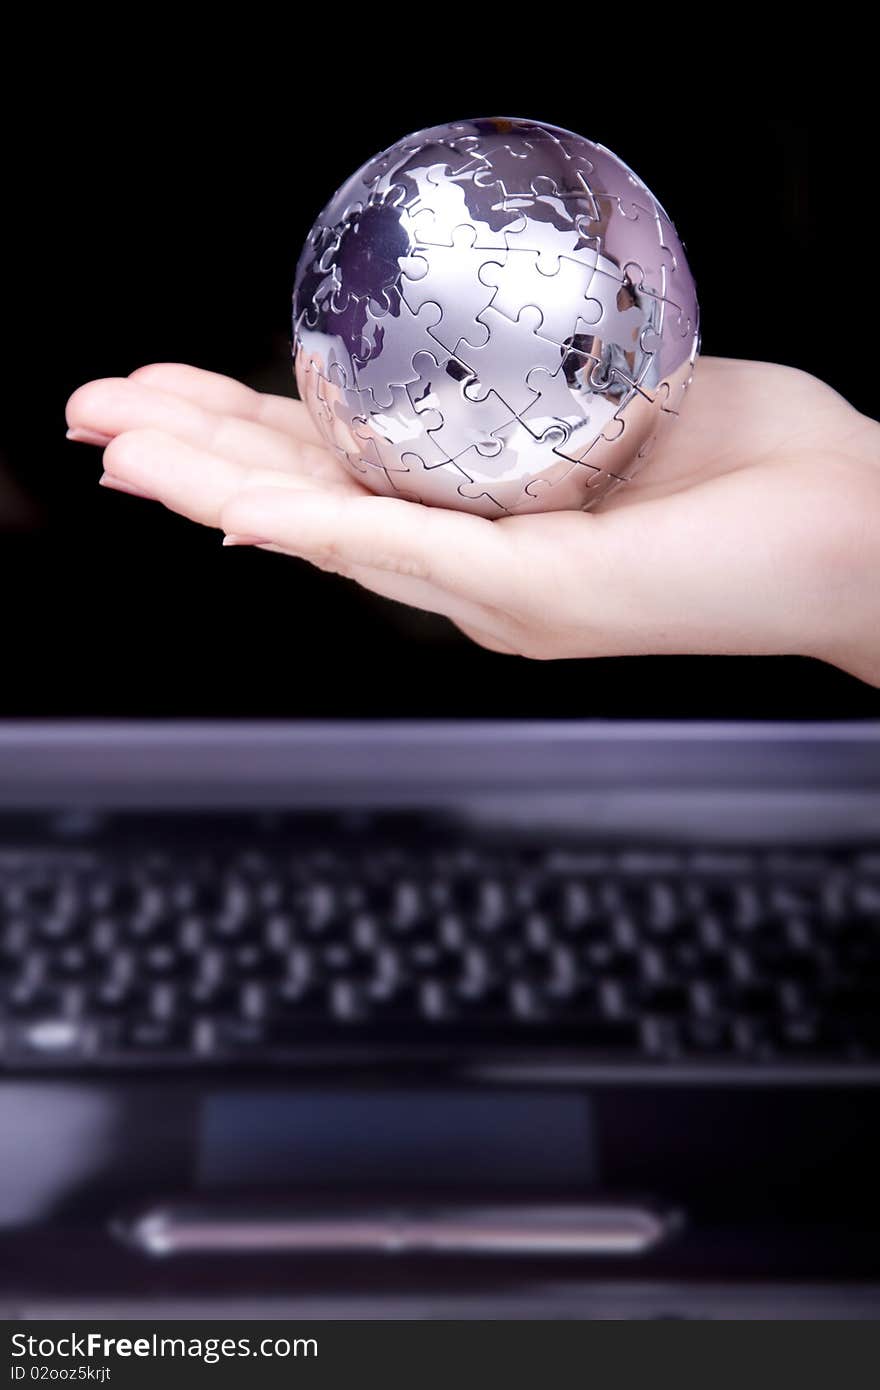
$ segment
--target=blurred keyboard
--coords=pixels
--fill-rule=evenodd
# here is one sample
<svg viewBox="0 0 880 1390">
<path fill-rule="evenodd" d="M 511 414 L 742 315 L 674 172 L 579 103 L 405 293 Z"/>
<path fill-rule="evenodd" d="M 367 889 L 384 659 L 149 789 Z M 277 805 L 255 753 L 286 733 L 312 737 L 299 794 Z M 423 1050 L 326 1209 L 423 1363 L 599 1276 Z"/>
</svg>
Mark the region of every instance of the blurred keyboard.
<svg viewBox="0 0 880 1390">
<path fill-rule="evenodd" d="M 880 848 L 835 853 L 563 846 L 469 842 L 440 832 L 383 840 L 366 825 L 311 839 L 283 833 L 213 843 L 208 837 L 109 845 L 0 845 L 0 1070 L 308 1062 L 343 1054 L 418 1056 L 511 1051 L 662 1068 L 689 1062 L 762 1066 L 822 1061 L 855 1065 L 880 1059 Z"/>
</svg>

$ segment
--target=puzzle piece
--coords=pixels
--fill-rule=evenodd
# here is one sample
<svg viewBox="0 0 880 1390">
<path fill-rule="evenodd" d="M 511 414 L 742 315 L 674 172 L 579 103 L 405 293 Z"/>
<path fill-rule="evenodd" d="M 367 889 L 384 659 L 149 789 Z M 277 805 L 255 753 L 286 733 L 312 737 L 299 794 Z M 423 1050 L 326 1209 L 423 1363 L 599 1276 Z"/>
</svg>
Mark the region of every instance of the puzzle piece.
<svg viewBox="0 0 880 1390">
<path fill-rule="evenodd" d="M 589 372 L 596 364 L 594 359 L 586 359 L 587 365 L 581 368 L 581 375 L 574 381 L 570 381 L 561 367 L 551 373 L 544 367 L 537 367 L 530 370 L 527 377 L 527 385 L 535 394 L 535 398 L 521 414 L 522 422 L 538 437 L 543 437 L 547 429 L 555 425 L 562 427 L 565 440 L 576 425 L 588 416 L 590 391 Z"/>
<path fill-rule="evenodd" d="M 637 220 L 642 222 L 647 232 L 647 224 L 651 224 L 654 239 L 656 243 L 653 247 L 652 265 L 646 268 L 652 270 L 654 265 L 663 268 L 670 279 L 674 276 L 678 268 L 678 260 L 674 247 L 677 237 L 670 221 L 649 196 L 644 205 L 637 202 L 633 204 L 638 216 Z"/>
<path fill-rule="evenodd" d="M 486 168 L 486 161 L 484 157 L 473 152 L 462 151 L 456 158 L 430 166 L 426 174 L 427 182 L 441 188 L 448 182 L 466 180 L 478 170 Z"/>
<path fill-rule="evenodd" d="M 663 318 L 666 304 L 649 296 L 640 296 L 629 282 L 616 280 L 597 270 L 591 282 L 590 296 L 586 302 L 591 312 L 591 320 L 579 319 L 571 342 L 578 345 L 599 364 L 604 362 L 606 378 L 611 379 L 612 368 L 623 379 L 644 389 L 654 387 L 662 374 L 657 356 L 662 348 Z M 602 389 L 596 376 L 592 383 L 593 389 Z"/>
<path fill-rule="evenodd" d="M 368 464 L 361 456 L 357 449 L 346 450 L 342 445 L 333 443 L 332 447 L 335 454 L 351 471 L 363 478 L 367 476 L 370 470 Z"/>
<path fill-rule="evenodd" d="M 347 208 L 337 226 L 327 232 L 315 249 L 312 273 L 321 280 L 314 290 L 312 298 L 318 308 L 324 307 L 334 314 L 340 315 L 345 313 L 353 299 L 372 298 L 384 305 L 387 312 L 387 300 L 384 291 L 376 287 L 368 294 L 359 294 L 349 282 L 348 266 L 358 259 L 358 239 L 361 245 L 370 240 L 369 220 L 378 215 L 375 205 L 357 203 Z M 393 272 L 393 267 L 389 262 L 388 273 Z"/>
<path fill-rule="evenodd" d="M 436 349 L 436 341 L 431 332 L 441 321 L 443 313 L 438 303 L 424 300 L 415 313 L 400 296 L 398 314 L 406 319 L 406 328 L 387 333 L 383 325 L 384 316 L 376 314 L 366 306 L 366 324 L 362 340 L 362 352 L 355 355 L 354 363 L 358 390 L 369 391 L 375 408 L 386 409 L 392 406 L 394 398 L 393 387 L 403 387 L 418 379 L 412 365 L 414 351 Z"/>
<path fill-rule="evenodd" d="M 421 353 L 412 365 L 419 370 L 418 389 L 409 388 L 414 409 L 425 423 L 427 432 L 434 442 L 451 460 L 472 448 L 485 458 L 500 454 L 504 444 L 493 433 L 514 418 L 513 410 L 492 389 L 479 398 L 465 394 L 465 388 L 471 378 L 449 370 L 454 364 L 450 360 L 442 367 L 428 354 Z M 462 364 L 455 360 L 454 366 L 461 368 Z"/>
<path fill-rule="evenodd" d="M 394 387 L 392 404 L 387 410 L 370 411 L 357 418 L 353 428 L 355 436 L 372 444 L 371 456 L 379 455 L 378 462 L 395 472 L 403 452 L 418 446 L 424 441 L 426 425 L 433 423 L 437 427 L 443 424 L 441 416 L 426 419 L 415 411 L 406 389 L 401 387 Z M 437 450 L 438 458 L 443 457 L 442 450 Z"/>
<path fill-rule="evenodd" d="M 670 336 L 680 339 L 693 339 L 695 343 L 697 339 L 698 325 L 696 319 L 691 317 L 687 309 L 681 307 L 672 298 L 665 298 L 664 303 L 664 322 L 668 327 Z"/>
<path fill-rule="evenodd" d="M 566 464 L 584 462 L 587 454 L 603 437 L 609 446 L 619 437 L 623 426 L 621 413 L 632 393 L 625 395 L 623 386 L 617 399 L 610 398 L 606 393 L 590 391 L 589 374 L 586 365 L 582 370 L 584 382 L 578 392 L 568 385 L 562 372 L 549 374 L 539 369 L 530 374 L 530 385 L 539 387 L 534 400 L 517 418 L 518 429 L 541 448 L 545 459 L 550 452 L 565 460 Z M 512 432 L 498 431 L 507 447 L 515 448 L 514 439 L 506 436 Z M 518 450 L 523 453 L 523 434 L 518 435 Z M 591 459 L 589 463 L 597 469 L 602 468 L 602 463 Z"/>
<path fill-rule="evenodd" d="M 503 452 L 494 458 L 486 459 L 465 453 L 458 461 L 464 463 L 475 476 L 475 481 L 485 488 L 499 504 L 509 508 L 514 504 L 530 481 L 553 464 L 553 443 L 563 443 L 563 435 L 558 426 L 551 426 L 540 439 L 530 432 L 520 418 L 516 417 L 495 431 L 504 446 Z M 566 465 L 570 467 L 570 460 L 565 460 Z"/>
<path fill-rule="evenodd" d="M 592 296 L 591 289 L 595 279 L 595 267 L 559 256 L 557 271 L 548 275 L 539 269 L 539 255 L 533 251 L 509 251 L 502 263 L 488 262 L 481 267 L 479 274 L 483 284 L 496 290 L 491 299 L 491 309 L 516 322 L 525 306 L 537 306 L 541 315 L 540 336 L 560 345 L 572 336 L 578 318 L 594 324 L 602 318 L 604 310 L 601 301 Z"/>
<path fill-rule="evenodd" d="M 407 391 L 414 410 L 420 411 L 424 408 L 423 404 L 432 393 L 439 373 L 445 369 L 449 369 L 451 375 L 457 373 L 462 383 L 470 377 L 469 369 L 455 359 L 444 356 L 437 356 L 435 352 L 421 350 L 413 355 L 412 365 L 416 380 L 408 384 Z"/>
<path fill-rule="evenodd" d="M 668 415 L 677 416 L 680 412 L 685 394 L 692 384 L 694 372 L 694 360 L 696 353 L 696 344 L 690 357 L 676 372 L 659 384 L 654 398 L 659 402 L 661 412 Z"/>
<path fill-rule="evenodd" d="M 359 444 L 360 451 L 358 461 L 362 467 L 382 470 L 388 476 L 392 473 L 406 473 L 410 471 L 395 451 L 389 448 L 373 431 L 367 418 L 362 418 L 354 422 L 352 431 Z"/>
<path fill-rule="evenodd" d="M 409 278 L 405 267 L 401 294 L 411 310 L 417 313 L 426 302 L 442 303 L 444 307 L 442 322 L 432 326 L 432 334 L 448 354 L 455 353 L 462 341 L 474 347 L 483 346 L 489 334 L 477 317 L 489 302 L 492 294 L 480 278 L 480 270 L 486 265 L 487 250 L 475 247 L 476 231 L 472 225 L 464 224 L 454 229 L 452 247 L 433 246 L 426 255 L 427 271 L 416 279 Z"/>
<path fill-rule="evenodd" d="M 473 175 L 478 166 L 472 163 L 468 172 L 460 172 L 451 177 L 442 177 L 443 167 L 429 163 L 422 167 L 410 167 L 406 177 L 412 182 L 415 196 L 408 201 L 406 216 L 401 220 L 412 242 L 419 245 L 452 245 L 455 228 L 461 225 L 473 225 L 480 244 L 503 248 L 502 231 L 522 229 L 527 221 L 519 210 L 476 206 L 474 195 Z"/>
<path fill-rule="evenodd" d="M 628 376 L 646 391 L 654 391 L 665 376 L 677 371 L 684 359 L 684 352 L 688 349 L 688 357 L 696 348 L 696 332 L 686 313 L 669 299 L 663 299 L 640 286 L 636 286 L 628 279 L 627 288 L 633 302 L 644 319 L 644 326 L 639 333 L 637 354 L 626 369 Z M 616 342 L 623 347 L 624 335 L 616 331 Z M 624 292 L 620 290 L 620 302 L 623 303 Z M 623 371 L 623 363 L 616 363 Z"/>
<path fill-rule="evenodd" d="M 490 491 L 488 486 L 481 482 L 470 481 L 462 484 L 457 489 L 459 496 L 476 505 L 469 509 L 489 519 L 497 519 L 502 516 L 510 514 L 511 507 L 500 499 L 507 498 L 512 503 L 518 501 L 522 493 L 522 487 L 494 488 Z"/>
<path fill-rule="evenodd" d="M 532 178 L 530 187 L 534 199 L 554 205 L 560 215 L 569 218 L 573 216 L 570 208 L 571 202 L 593 202 L 588 188 L 582 184 L 574 191 L 564 186 L 560 188 L 557 178 L 551 175 L 540 174 Z"/>
<path fill-rule="evenodd" d="M 504 204 L 507 209 L 519 211 L 526 220 L 526 227 L 505 226 L 500 234 L 507 250 L 534 250 L 539 256 L 539 266 L 544 274 L 554 274 L 558 268 L 559 256 L 565 256 L 592 265 L 596 264 L 602 248 L 601 237 L 598 233 L 595 205 L 591 199 L 572 195 L 558 197 L 550 189 L 555 187 L 551 179 L 535 181 L 545 189 L 541 194 L 509 197 Z M 540 230 L 540 236 L 535 237 L 536 230 Z"/>
<path fill-rule="evenodd" d="M 541 311 L 530 305 L 522 309 L 516 320 L 511 320 L 490 306 L 480 316 L 480 324 L 486 329 L 486 341 L 478 347 L 457 344 L 457 353 L 474 375 L 475 381 L 468 389 L 467 395 L 473 399 L 493 388 L 515 414 L 520 414 L 534 399 L 535 393 L 528 384 L 528 373 L 533 367 L 544 366 L 551 372 L 561 363 L 563 348 L 541 335 L 542 323 Z"/>
<path fill-rule="evenodd" d="M 542 286 L 537 270 L 538 252 L 534 250 L 509 251 L 492 259 L 485 258 L 477 272 L 480 281 L 485 288 L 492 291 L 489 303 L 494 311 L 513 321 L 517 319 L 521 309 L 528 305 L 539 306 L 539 297 Z"/>
<path fill-rule="evenodd" d="M 493 460 L 488 463 L 475 451 L 469 451 L 455 461 L 474 475 L 472 481 L 458 486 L 459 495 L 470 501 L 483 502 L 487 509 L 481 513 L 490 516 L 494 507 L 498 515 L 513 512 L 520 504 L 524 496 L 525 487 L 531 476 L 526 458 L 522 456 L 518 461 L 515 454 Z M 534 440 L 529 446 L 534 451 Z"/>
<path fill-rule="evenodd" d="M 314 372 L 318 371 L 318 363 L 316 357 L 308 353 L 304 346 L 300 345 L 294 349 L 293 361 L 296 385 L 300 400 L 305 400 L 306 393 L 311 389 L 311 378 Z"/>
<path fill-rule="evenodd" d="M 336 387 L 332 383 L 324 382 L 320 389 L 322 399 L 328 413 L 318 420 L 323 436 L 334 449 L 343 453 L 350 467 L 358 473 L 365 473 L 369 459 L 364 456 L 363 443 L 354 435 L 355 421 L 353 414 L 360 404 L 357 393 Z M 317 418 L 313 407 L 313 418 Z"/>
<path fill-rule="evenodd" d="M 444 185 L 442 199 L 436 188 L 425 180 L 425 194 L 418 206 L 410 210 L 407 222 L 407 228 L 414 246 L 454 246 L 454 231 L 460 226 L 469 224 L 471 216 L 466 199 L 464 186 L 459 184 Z"/>
<path fill-rule="evenodd" d="M 600 470 L 589 465 L 574 464 L 571 460 L 552 451 L 548 446 L 561 437 L 557 427 L 549 428 L 541 440 L 537 440 L 524 429 L 520 421 L 501 432 L 507 435 L 505 458 L 496 460 L 497 476 L 491 476 L 485 464 L 475 470 L 479 475 L 472 484 L 459 487 L 459 494 L 469 500 L 483 499 L 512 514 L 542 510 L 542 498 L 547 489 L 558 486 L 570 473 L 576 485 L 577 497 L 567 496 L 566 505 L 572 507 L 583 505 L 580 497 L 600 474 Z M 540 456 L 542 470 L 539 479 L 535 476 L 533 459 Z M 472 467 L 476 461 L 465 455 L 458 461 Z M 527 442 L 524 450 L 517 450 L 516 435 Z M 509 452 L 514 457 L 513 467 L 507 456 Z"/>
<path fill-rule="evenodd" d="M 619 400 L 606 396 L 597 397 L 597 409 L 592 418 L 589 431 L 574 430 L 564 446 L 554 451 L 579 464 L 587 464 L 623 481 L 628 481 L 636 470 L 638 452 L 658 427 L 658 412 L 653 399 L 621 382 Z M 630 450 L 620 451 L 619 441 L 626 431 L 631 443 Z"/>
<path fill-rule="evenodd" d="M 532 510 L 532 502 L 537 502 L 540 510 L 545 507 L 548 495 L 551 491 L 555 494 L 554 503 L 562 500 L 562 490 L 566 492 L 569 509 L 582 506 L 589 488 L 600 483 L 602 478 L 601 470 L 559 457 L 557 464 L 540 477 L 529 482 L 516 509 L 525 512 Z"/>
<path fill-rule="evenodd" d="M 600 225 L 605 255 L 644 292 L 653 294 L 661 298 L 672 297 L 672 287 L 675 283 L 678 259 L 674 246 L 671 224 L 664 224 L 655 209 L 634 204 L 631 217 L 621 220 L 620 207 L 618 203 L 618 216 L 611 215 Z"/>
<path fill-rule="evenodd" d="M 339 373 L 334 373 L 336 380 L 331 380 L 322 373 L 316 359 L 307 359 L 303 354 L 299 354 L 296 363 L 296 379 L 300 397 L 306 404 L 326 443 L 334 447 L 340 446 L 349 452 L 358 453 L 358 444 L 351 438 L 350 425 L 351 412 L 359 406 L 359 398 L 339 382 Z"/>
<path fill-rule="evenodd" d="M 396 495 L 407 495 L 407 473 L 417 477 L 417 484 L 410 484 L 415 491 L 416 499 L 430 505 L 449 506 L 450 496 L 454 496 L 459 485 L 469 484 L 473 481 L 465 469 L 455 462 L 445 458 L 437 462 L 415 453 L 406 453 L 402 461 L 406 466 L 406 473 L 398 472 L 387 475 Z"/>
<path fill-rule="evenodd" d="M 553 178 L 559 193 L 579 193 L 592 176 L 594 165 L 575 141 L 566 140 L 566 133 L 524 121 L 510 122 L 507 134 L 500 130 L 482 129 L 483 145 L 490 168 L 475 175 L 475 180 L 483 189 L 493 189 L 501 198 L 531 193 L 536 164 Z"/>
<path fill-rule="evenodd" d="M 451 136 L 435 129 L 417 132 L 385 150 L 368 162 L 350 183 L 359 179 L 370 193 L 379 194 L 408 177 L 411 163 L 418 158 L 434 165 L 440 159 L 448 160 L 449 164 L 457 166 L 468 158 L 473 158 L 473 149 L 476 143 L 476 135 L 462 132 L 457 136 Z"/>
<path fill-rule="evenodd" d="M 496 430 L 515 418 L 509 406 L 494 391 L 490 391 L 484 399 L 477 401 L 471 400 L 462 394 L 465 405 L 462 413 L 458 413 L 454 416 L 445 416 L 441 427 L 428 430 L 439 446 L 452 458 L 457 458 L 472 447 L 484 458 L 496 456 L 502 452 L 503 443 L 496 435 Z"/>
</svg>

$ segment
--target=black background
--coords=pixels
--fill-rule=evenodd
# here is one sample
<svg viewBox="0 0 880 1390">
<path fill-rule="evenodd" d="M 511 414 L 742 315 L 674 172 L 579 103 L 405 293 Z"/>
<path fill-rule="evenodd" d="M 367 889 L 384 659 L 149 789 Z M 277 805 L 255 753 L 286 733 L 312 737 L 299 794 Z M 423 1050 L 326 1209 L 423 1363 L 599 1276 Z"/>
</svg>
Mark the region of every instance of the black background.
<svg viewBox="0 0 880 1390">
<path fill-rule="evenodd" d="M 832 254 L 841 228 L 858 231 L 858 124 L 846 110 L 813 124 L 807 115 L 769 116 L 728 108 L 722 115 L 669 104 L 590 102 L 554 82 L 449 81 L 376 87 L 355 108 L 330 72 L 313 65 L 307 88 L 294 72 L 253 72 L 247 89 L 226 69 L 194 93 L 188 72 L 166 62 L 131 84 L 123 64 L 97 86 L 78 74 L 52 97 L 51 118 L 10 128 L 4 168 L 8 207 L 0 459 L 19 490 L 0 531 L 4 655 L 0 715 L 795 717 L 869 716 L 880 713 L 879 693 L 819 663 L 792 659 L 660 658 L 538 663 L 492 655 L 472 646 L 442 619 L 416 614 L 282 557 L 221 548 L 219 533 L 200 530 L 152 504 L 99 490 L 100 455 L 64 440 L 64 400 L 85 379 L 127 373 L 151 359 L 190 361 L 276 391 L 293 391 L 288 356 L 290 288 L 298 251 L 312 221 L 338 184 L 366 158 L 412 129 L 469 115 L 522 114 L 573 128 L 611 147 L 636 169 L 672 214 L 687 246 L 701 297 L 704 353 L 783 361 L 820 374 L 865 412 L 873 413 L 870 294 L 858 285 L 872 258 Z"/>
</svg>

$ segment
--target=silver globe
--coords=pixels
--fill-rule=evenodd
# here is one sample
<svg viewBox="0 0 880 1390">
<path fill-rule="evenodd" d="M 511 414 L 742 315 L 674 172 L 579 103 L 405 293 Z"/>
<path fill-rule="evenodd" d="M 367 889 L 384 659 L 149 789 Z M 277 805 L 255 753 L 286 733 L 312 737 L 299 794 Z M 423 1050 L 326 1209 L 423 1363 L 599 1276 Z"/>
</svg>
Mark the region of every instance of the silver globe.
<svg viewBox="0 0 880 1390">
<path fill-rule="evenodd" d="M 678 236 L 660 204 L 629 168 L 606 148 L 555 127 L 516 119 L 477 119 L 429 129 L 407 137 L 365 165 L 338 191 L 312 228 L 298 265 L 294 293 L 294 354 L 298 388 L 328 444 L 371 491 L 496 517 L 512 513 L 592 507 L 640 469 L 660 430 L 678 414 L 698 350 L 698 312 L 695 289 Z"/>
</svg>

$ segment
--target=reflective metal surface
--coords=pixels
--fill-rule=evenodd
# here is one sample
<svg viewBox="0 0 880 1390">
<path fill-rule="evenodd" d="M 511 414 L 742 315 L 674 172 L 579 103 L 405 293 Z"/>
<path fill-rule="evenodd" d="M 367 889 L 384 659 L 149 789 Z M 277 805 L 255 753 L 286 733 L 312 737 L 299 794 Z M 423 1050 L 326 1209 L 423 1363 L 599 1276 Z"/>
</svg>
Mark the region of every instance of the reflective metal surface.
<svg viewBox="0 0 880 1390">
<path fill-rule="evenodd" d="M 294 352 L 298 388 L 329 445 L 370 490 L 490 516 L 593 506 L 642 467 L 660 430 L 678 414 L 698 350 L 698 306 L 681 242 L 660 204 L 625 164 L 605 148 L 556 127 L 501 118 L 467 121 L 426 130 L 406 138 L 365 165 L 337 192 L 315 224 L 298 264 L 294 294 Z"/>
<path fill-rule="evenodd" d="M 363 1253 L 389 1255 L 437 1254 L 526 1256 L 549 1255 L 644 1255 L 662 1243 L 680 1226 L 679 1215 L 628 1204 L 591 1205 L 562 1203 L 533 1206 L 442 1206 L 423 1204 L 416 1210 L 385 1209 L 367 1203 L 350 1211 L 311 1203 L 306 1207 L 230 1211 L 197 1204 L 152 1207 L 130 1219 L 112 1223 L 113 1234 L 141 1253 L 153 1258 L 210 1253 Z"/>
</svg>

